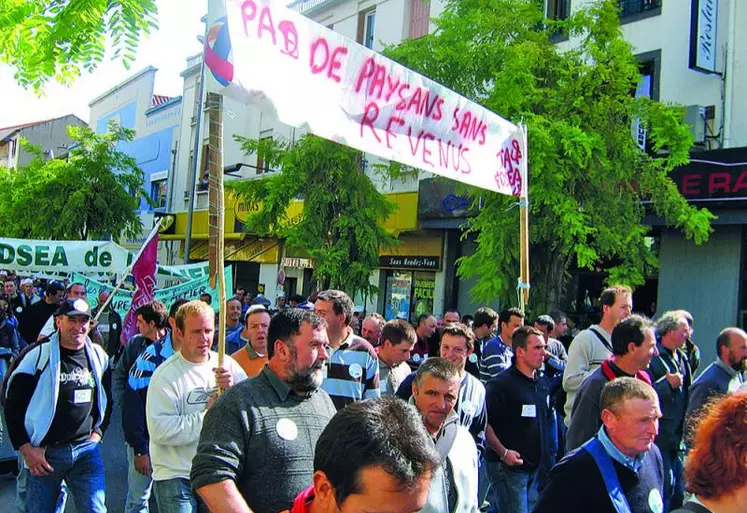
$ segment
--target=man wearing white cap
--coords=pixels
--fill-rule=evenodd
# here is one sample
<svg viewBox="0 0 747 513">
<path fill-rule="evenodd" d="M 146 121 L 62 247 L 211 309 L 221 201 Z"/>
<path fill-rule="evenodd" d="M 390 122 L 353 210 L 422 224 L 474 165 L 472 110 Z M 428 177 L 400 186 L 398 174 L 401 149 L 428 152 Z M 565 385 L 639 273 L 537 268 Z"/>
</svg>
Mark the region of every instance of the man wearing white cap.
<svg viewBox="0 0 747 513">
<path fill-rule="evenodd" d="M 102 347 L 91 343 L 88 335 L 91 319 L 90 306 L 82 299 L 64 301 L 54 315 L 57 330 L 49 339 L 38 344 L 20 357 L 20 361 L 8 379 L 5 410 L 9 435 L 14 447 L 21 453 L 29 472 L 26 495 L 27 511 L 40 512 L 54 511 L 63 479 L 67 483 L 73 495 L 79 512 L 106 512 L 105 497 L 104 467 L 99 444 L 107 423 L 105 415 L 108 400 L 104 374 L 108 369 L 108 357 Z"/>
</svg>

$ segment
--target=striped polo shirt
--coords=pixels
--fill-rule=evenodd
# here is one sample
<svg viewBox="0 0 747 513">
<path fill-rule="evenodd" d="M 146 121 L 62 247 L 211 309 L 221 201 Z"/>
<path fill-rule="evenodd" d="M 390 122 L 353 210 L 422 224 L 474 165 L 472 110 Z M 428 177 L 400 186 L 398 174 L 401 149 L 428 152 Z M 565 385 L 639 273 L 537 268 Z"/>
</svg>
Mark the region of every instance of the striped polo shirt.
<svg viewBox="0 0 747 513">
<path fill-rule="evenodd" d="M 351 330 L 348 336 L 337 349 L 332 351 L 325 367 L 326 374 L 321 388 L 330 396 L 335 406 L 338 410 L 351 403 L 367 399 L 380 397 L 380 385 L 378 357 L 373 347 L 368 341 L 354 335 Z"/>
</svg>

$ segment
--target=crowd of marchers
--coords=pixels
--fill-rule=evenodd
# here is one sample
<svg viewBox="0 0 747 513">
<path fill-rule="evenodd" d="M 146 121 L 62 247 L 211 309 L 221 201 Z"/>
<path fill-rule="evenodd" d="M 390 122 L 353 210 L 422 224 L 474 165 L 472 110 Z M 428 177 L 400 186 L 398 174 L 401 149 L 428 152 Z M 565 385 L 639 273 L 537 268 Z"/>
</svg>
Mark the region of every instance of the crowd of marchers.
<svg viewBox="0 0 747 513">
<path fill-rule="evenodd" d="M 700 352 L 693 340 L 693 317 L 685 310 L 663 312 L 655 322 L 633 313 L 631 289 L 620 286 L 604 290 L 599 299 L 600 320 L 564 343 L 568 322 L 564 314 L 542 315 L 530 322 L 518 308 L 497 312 L 486 306 L 463 318 L 452 309 L 440 317 L 424 313 L 412 325 L 405 320 L 359 315 L 346 293 L 327 289 L 309 298 L 293 297 L 273 305 L 261 295 L 248 302 L 244 288 L 226 302 L 226 355 L 217 355 L 216 316 L 208 301 L 147 302 L 135 311 L 139 333 L 121 345 L 122 318 L 106 304 L 106 292 L 92 309 L 82 284 L 49 283 L 42 294 L 36 294 L 32 282 L 10 279 L 0 297 L 0 358 L 4 375 L 1 393 L 5 434 L 18 452 L 17 507 L 20 513 L 62 513 L 71 499 L 79 513 L 106 511 L 106 479 L 127 479 L 126 513 L 170 512 L 257 513 L 530 513 L 568 512 L 657 513 L 680 511 L 724 513 L 743 511 L 747 499 L 747 397 L 742 377 L 747 359 L 747 333 L 734 327 L 724 329 L 714 342 L 718 358 L 701 370 Z M 129 465 L 127 476 L 105 476 L 100 446 L 114 408 L 120 409 Z"/>
</svg>

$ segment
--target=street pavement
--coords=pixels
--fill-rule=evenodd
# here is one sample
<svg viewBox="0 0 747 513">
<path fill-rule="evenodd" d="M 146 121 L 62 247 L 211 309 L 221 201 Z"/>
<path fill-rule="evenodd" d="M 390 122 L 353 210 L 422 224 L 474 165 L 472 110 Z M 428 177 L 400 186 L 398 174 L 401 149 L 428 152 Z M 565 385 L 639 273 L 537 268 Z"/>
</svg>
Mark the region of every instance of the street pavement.
<svg viewBox="0 0 747 513">
<path fill-rule="evenodd" d="M 121 416 L 115 407 L 111 422 L 102 442 L 102 446 L 106 477 L 106 502 L 108 513 L 123 513 L 127 490 L 127 469 L 128 465 L 126 455 L 124 437 L 122 429 Z M 9 474 L 0 475 L 0 511 L 8 513 L 16 513 L 15 506 L 16 491 L 15 484 L 15 478 Z M 77 513 L 71 496 L 67 502 L 66 513 Z"/>
</svg>

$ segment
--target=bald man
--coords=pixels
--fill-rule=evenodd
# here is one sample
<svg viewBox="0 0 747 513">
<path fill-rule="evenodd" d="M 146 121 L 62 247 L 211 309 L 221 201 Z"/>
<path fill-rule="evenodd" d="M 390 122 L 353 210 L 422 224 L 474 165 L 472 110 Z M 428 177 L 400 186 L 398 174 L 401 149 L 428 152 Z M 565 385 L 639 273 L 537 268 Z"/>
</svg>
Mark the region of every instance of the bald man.
<svg viewBox="0 0 747 513">
<path fill-rule="evenodd" d="M 747 332 L 734 326 L 721 331 L 716 341 L 717 358 L 692 384 L 686 418 L 692 418 L 714 395 L 724 395 L 739 389 L 744 382 L 742 374 L 747 358 Z"/>
</svg>

